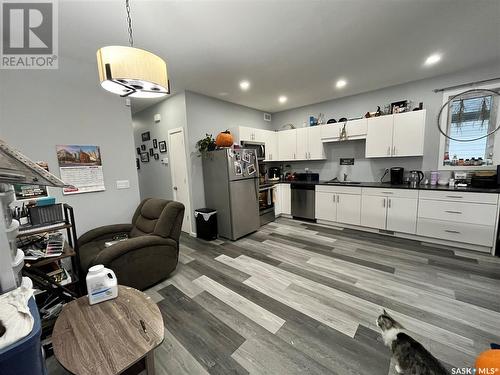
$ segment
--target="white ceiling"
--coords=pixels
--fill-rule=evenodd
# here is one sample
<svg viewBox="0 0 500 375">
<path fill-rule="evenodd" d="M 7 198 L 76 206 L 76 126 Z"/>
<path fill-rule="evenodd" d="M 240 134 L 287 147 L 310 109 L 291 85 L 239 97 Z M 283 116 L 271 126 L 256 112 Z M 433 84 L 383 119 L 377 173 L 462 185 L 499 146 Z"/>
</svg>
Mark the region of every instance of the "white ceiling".
<svg viewBox="0 0 500 375">
<path fill-rule="evenodd" d="M 173 93 L 187 89 L 265 111 L 274 112 L 335 98 L 456 71 L 500 59 L 500 0 L 297 0 L 224 0 L 161 1 L 131 0 L 135 46 L 149 50 L 167 59 Z M 127 44 L 128 39 L 125 20 L 124 1 L 67 1 L 59 2 L 60 16 L 60 54 L 94 63 L 96 50 L 103 45 Z M 424 58 L 435 52 L 443 53 L 442 61 L 433 67 L 423 67 Z M 251 82 L 251 89 L 242 93 L 237 83 L 244 78 Z M 335 88 L 336 79 L 343 77 L 349 83 L 342 91 Z M 143 108 L 152 102 L 134 102 L 134 110 Z M 278 102 L 279 95 L 286 95 L 289 99 L 284 105 Z"/>
</svg>

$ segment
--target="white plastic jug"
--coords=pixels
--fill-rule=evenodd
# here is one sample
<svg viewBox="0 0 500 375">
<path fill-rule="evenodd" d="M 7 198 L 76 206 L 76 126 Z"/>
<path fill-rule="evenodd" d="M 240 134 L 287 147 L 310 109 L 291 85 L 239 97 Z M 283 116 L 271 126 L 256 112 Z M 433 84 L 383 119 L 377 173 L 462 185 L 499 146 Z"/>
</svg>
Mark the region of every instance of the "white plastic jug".
<svg viewBox="0 0 500 375">
<path fill-rule="evenodd" d="M 116 275 L 111 269 L 105 268 L 101 263 L 100 265 L 96 265 L 90 268 L 86 278 L 87 291 L 90 305 L 98 303 L 118 297 L 118 289 Z"/>
</svg>

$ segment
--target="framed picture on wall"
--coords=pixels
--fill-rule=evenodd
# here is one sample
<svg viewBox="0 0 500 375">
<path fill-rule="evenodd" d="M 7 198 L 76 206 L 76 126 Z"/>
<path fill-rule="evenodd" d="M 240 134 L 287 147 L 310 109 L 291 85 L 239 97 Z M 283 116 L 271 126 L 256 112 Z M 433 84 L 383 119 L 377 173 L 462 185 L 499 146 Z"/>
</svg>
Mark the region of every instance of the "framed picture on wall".
<svg viewBox="0 0 500 375">
<path fill-rule="evenodd" d="M 146 151 L 146 145 L 142 144 L 141 146 L 141 150 L 144 151 Z"/>
<path fill-rule="evenodd" d="M 141 134 L 141 137 L 143 142 L 151 140 L 150 139 L 150 132 L 148 131 L 149 132 L 145 132 Z"/>
<path fill-rule="evenodd" d="M 140 147 L 137 147 L 136 150 L 138 155 L 142 154 L 141 153 L 141 151 Z"/>
<path fill-rule="evenodd" d="M 158 148 L 158 144 L 157 139 L 153 139 L 153 148 L 156 148 L 154 149 Z"/>
<path fill-rule="evenodd" d="M 139 171 L 140 167 L 140 162 L 139 158 L 136 158 L 136 167 Z"/>
<path fill-rule="evenodd" d="M 149 155 L 152 156 L 154 155 L 154 151 L 153 148 L 150 148 L 149 151 Z"/>
<path fill-rule="evenodd" d="M 167 152 L 167 148 L 166 141 L 160 141 L 159 144 L 159 149 L 160 153 L 164 153 Z"/>
<path fill-rule="evenodd" d="M 146 152 L 142 152 L 141 155 L 141 162 L 149 162 L 149 154 Z"/>
<path fill-rule="evenodd" d="M 157 160 L 159 160 L 159 154 L 157 153 L 154 154 L 154 159 Z"/>
</svg>

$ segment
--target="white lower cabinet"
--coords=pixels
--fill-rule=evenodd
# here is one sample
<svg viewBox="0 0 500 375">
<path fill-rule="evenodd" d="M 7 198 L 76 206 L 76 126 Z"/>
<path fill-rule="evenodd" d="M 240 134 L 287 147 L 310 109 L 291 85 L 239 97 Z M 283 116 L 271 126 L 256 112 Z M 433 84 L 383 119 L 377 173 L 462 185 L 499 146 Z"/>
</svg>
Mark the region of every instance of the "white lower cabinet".
<svg viewBox="0 0 500 375">
<path fill-rule="evenodd" d="M 360 225 L 360 221 L 361 197 L 360 193 L 361 189 L 357 188 L 343 187 L 336 187 L 321 185 L 316 186 L 315 201 L 315 215 L 316 219 L 354 225 Z"/>
<path fill-rule="evenodd" d="M 386 208 L 386 204 L 387 198 L 382 196 L 378 196 L 362 194 L 361 215 L 361 225 L 372 228 L 381 229 L 385 229 L 386 223 L 387 212 Z"/>
<path fill-rule="evenodd" d="M 281 189 L 281 212 L 282 214 L 291 215 L 291 191 L 290 184 L 279 184 L 279 185 Z"/>
<path fill-rule="evenodd" d="M 316 191 L 315 196 L 315 213 L 316 219 L 322 220 L 333 221 L 333 222 L 337 221 L 336 195 L 331 192 Z"/>
<path fill-rule="evenodd" d="M 355 225 L 360 225 L 361 213 L 361 199 L 360 195 L 350 194 L 337 194 L 337 222 Z"/>
<path fill-rule="evenodd" d="M 386 229 L 392 231 L 412 234 L 416 234 L 417 212 L 418 202 L 416 198 L 392 197 L 388 197 L 387 206 L 387 214 Z"/>
<path fill-rule="evenodd" d="M 383 189 L 375 188 L 363 188 L 362 194 L 361 217 L 361 225 L 367 227 L 411 234 L 416 234 L 418 198 L 418 192 L 411 190 Z"/>
<path fill-rule="evenodd" d="M 422 236 L 488 247 L 493 247 L 495 243 L 495 230 L 497 226 L 498 195 L 486 193 L 450 192 L 426 191 L 421 193 L 419 201 L 417 234 Z"/>
</svg>

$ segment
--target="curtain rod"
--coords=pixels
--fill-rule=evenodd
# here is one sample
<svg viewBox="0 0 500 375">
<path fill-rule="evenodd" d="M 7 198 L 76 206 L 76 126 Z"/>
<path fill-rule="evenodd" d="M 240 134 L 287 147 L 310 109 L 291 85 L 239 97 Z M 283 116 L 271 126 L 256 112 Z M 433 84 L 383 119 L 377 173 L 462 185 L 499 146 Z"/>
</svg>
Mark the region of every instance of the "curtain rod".
<svg viewBox="0 0 500 375">
<path fill-rule="evenodd" d="M 452 89 L 480 84 L 489 82 L 494 81 L 500 80 L 500 77 L 495 77 L 497 78 L 493 78 L 479 81 L 477 81 L 456 85 L 438 89 L 434 89 L 433 92 L 437 93 Z"/>
</svg>

